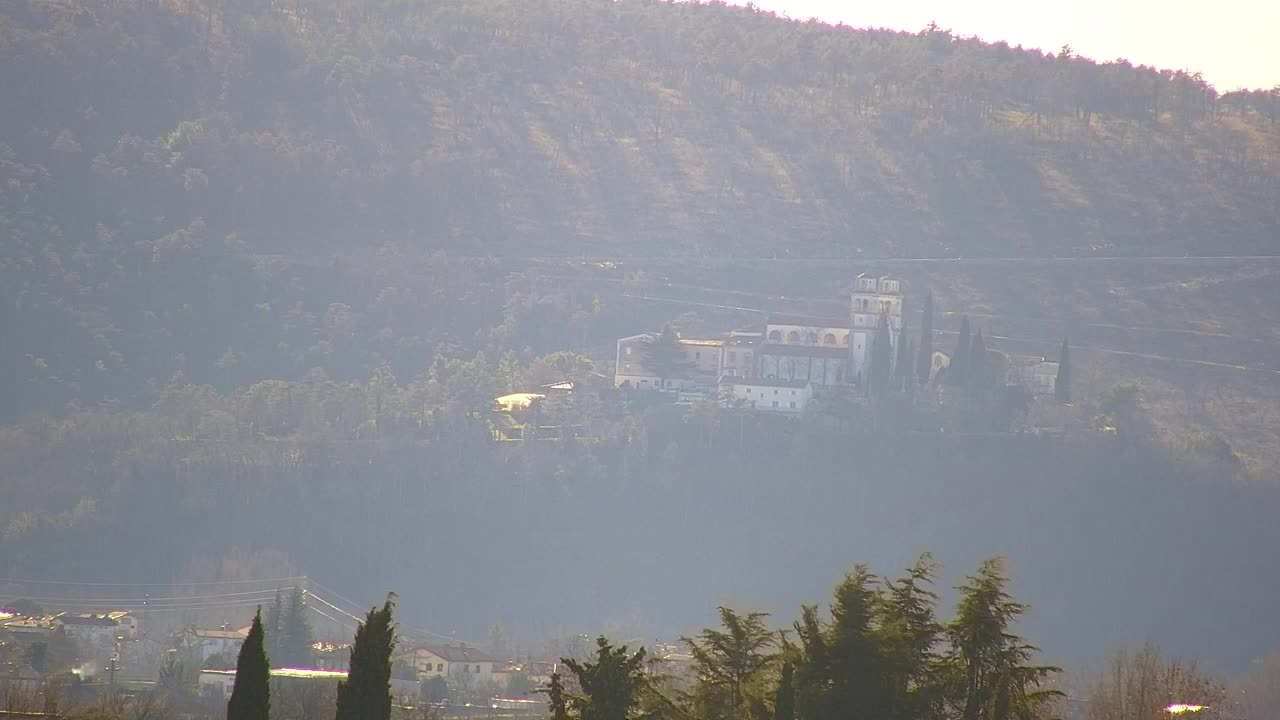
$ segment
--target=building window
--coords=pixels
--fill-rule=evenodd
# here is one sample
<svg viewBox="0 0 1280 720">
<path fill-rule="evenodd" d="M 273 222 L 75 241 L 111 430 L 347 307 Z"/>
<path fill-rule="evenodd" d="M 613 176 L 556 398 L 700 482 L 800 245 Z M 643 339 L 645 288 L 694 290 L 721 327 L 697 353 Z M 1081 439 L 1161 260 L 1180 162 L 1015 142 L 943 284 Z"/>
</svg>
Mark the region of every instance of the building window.
<svg viewBox="0 0 1280 720">
<path fill-rule="evenodd" d="M 796 331 L 790 331 L 787 336 L 787 341 L 790 343 L 798 343 L 800 340 L 800 334 Z"/>
<path fill-rule="evenodd" d="M 475 668 L 475 673 L 478 674 L 481 672 L 481 667 L 480 665 L 476 665 Z"/>
<path fill-rule="evenodd" d="M 841 339 L 841 344 L 845 346 L 849 346 L 849 336 L 848 334 L 844 334 Z"/>
<path fill-rule="evenodd" d="M 827 333 L 824 337 L 824 345 L 828 345 L 832 346 L 836 344 L 836 338 L 835 334 L 831 333 Z"/>
<path fill-rule="evenodd" d="M 624 364 L 624 369 L 626 370 L 630 370 L 631 368 L 631 362 L 627 360 Z"/>
<path fill-rule="evenodd" d="M 444 664 L 439 662 L 436 666 L 436 671 L 439 672 L 444 672 Z"/>
<path fill-rule="evenodd" d="M 736 353 L 733 351 L 729 351 L 727 354 L 727 363 L 733 365 L 731 364 L 736 364 Z"/>
<path fill-rule="evenodd" d="M 629 356 L 632 354 L 632 347 L 630 346 L 626 346 L 625 349 L 625 354 Z"/>
<path fill-rule="evenodd" d="M 774 390 L 773 388 L 773 393 L 774 395 L 778 395 L 779 394 L 779 390 L 775 388 Z"/>
<path fill-rule="evenodd" d="M 768 339 L 772 342 L 780 342 L 782 338 L 781 332 L 778 330 L 773 330 L 769 332 Z"/>
<path fill-rule="evenodd" d="M 774 408 L 778 408 L 779 406 L 779 402 L 775 400 L 776 401 L 772 401 L 772 407 Z"/>
<path fill-rule="evenodd" d="M 797 391 L 793 389 L 792 391 L 791 389 L 791 395 L 794 396 L 797 394 Z"/>
<path fill-rule="evenodd" d="M 795 401 L 791 401 L 793 402 L 790 402 L 790 408 L 792 409 L 796 409 L 797 405 Z"/>
<path fill-rule="evenodd" d="M 818 337 L 816 332 L 809 332 L 806 339 L 809 344 L 817 344 Z"/>
<path fill-rule="evenodd" d="M 695 351 L 695 360 L 701 360 L 701 355 L 700 351 Z"/>
</svg>

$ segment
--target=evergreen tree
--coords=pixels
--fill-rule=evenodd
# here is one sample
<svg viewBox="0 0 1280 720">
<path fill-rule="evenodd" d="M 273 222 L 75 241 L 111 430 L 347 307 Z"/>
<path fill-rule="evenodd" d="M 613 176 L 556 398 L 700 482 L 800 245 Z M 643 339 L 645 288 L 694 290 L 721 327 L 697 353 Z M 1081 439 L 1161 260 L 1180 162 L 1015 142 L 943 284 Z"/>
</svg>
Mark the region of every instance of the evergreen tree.
<svg viewBox="0 0 1280 720">
<path fill-rule="evenodd" d="M 893 353 L 892 347 L 891 332 L 887 315 L 882 315 L 878 329 L 872 343 L 867 379 L 867 393 L 878 397 L 883 395 L 889 388 L 891 376 Z"/>
<path fill-rule="evenodd" d="M 261 608 L 259 608 L 247 637 L 241 648 L 237 662 L 233 691 L 227 705 L 227 720 L 268 720 L 270 712 L 269 666 L 265 648 L 265 634 L 262 619 Z"/>
<path fill-rule="evenodd" d="M 962 320 L 956 346 L 951 357 L 947 372 L 948 384 L 959 387 L 965 387 L 967 383 L 967 368 L 970 357 L 970 329 L 969 322 L 966 315 Z"/>
<path fill-rule="evenodd" d="M 351 655 L 348 678 L 339 682 L 337 694 L 336 720 L 389 720 L 391 712 L 390 678 L 392 665 L 391 657 L 395 644 L 395 626 L 393 622 L 394 596 L 389 596 L 381 609 L 372 608 L 357 629 Z"/>
<path fill-rule="evenodd" d="M 873 720 L 883 717 L 887 707 L 880 638 L 874 625 L 882 598 L 875 577 L 863 566 L 859 565 L 837 586 L 831 606 L 832 621 L 825 628 L 818 618 L 816 606 L 802 608 L 802 618 L 794 625 L 800 644 L 800 661 L 796 669 L 795 686 L 797 715 L 803 718 L 844 718 Z"/>
<path fill-rule="evenodd" d="M 785 662 L 782 667 L 779 684 L 775 696 L 774 705 L 773 720 L 793 720 L 795 715 L 794 667 L 790 662 Z"/>
<path fill-rule="evenodd" d="M 641 700 L 641 694 L 646 686 L 644 671 L 645 650 L 641 648 L 633 655 L 628 656 L 626 646 L 613 647 L 604 636 L 597 638 L 597 649 L 594 660 L 580 662 L 562 657 L 562 662 L 574 675 L 583 694 L 570 700 L 580 720 L 628 720 Z"/>
<path fill-rule="evenodd" d="M 910 361 L 909 346 L 905 318 L 899 330 L 894 367 L 894 387 L 899 391 L 904 391 L 913 380 L 915 375 L 914 369 Z"/>
<path fill-rule="evenodd" d="M 723 630 L 705 629 L 697 639 L 682 638 L 693 658 L 693 667 L 696 683 L 693 693 L 694 715 L 703 720 L 744 720 L 754 700 L 764 700 L 755 693 L 762 690 L 758 680 L 771 663 L 772 657 L 768 652 L 775 644 L 775 635 L 765 626 L 766 613 L 753 612 L 742 616 L 725 606 L 719 609 Z"/>
<path fill-rule="evenodd" d="M 951 649 L 950 662 L 957 675 L 958 693 L 953 700 L 963 720 L 1030 720 L 1039 716 L 1045 705 L 1062 694 L 1042 687 L 1060 669 L 1048 666 L 1035 666 L 1027 664 L 1038 650 L 1010 631 L 1013 625 L 1024 613 L 1027 607 L 1012 600 L 1006 592 L 1008 581 L 1004 573 L 1002 558 L 993 558 L 984 562 L 976 573 L 958 588 L 961 594 L 954 621 L 947 628 Z"/>
<path fill-rule="evenodd" d="M 970 350 L 969 361 L 967 365 L 968 386 L 972 397 L 980 401 L 986 398 L 989 389 L 990 379 L 988 370 L 989 366 L 985 344 L 981 330 L 978 330 L 974 336 Z"/>
<path fill-rule="evenodd" d="M 941 717 L 944 694 L 944 678 L 937 648 L 942 639 L 943 627 L 936 619 L 935 610 L 938 595 L 931 589 L 937 566 L 929 554 L 921 556 L 902 579 L 887 582 L 885 600 L 880 606 L 879 628 L 884 656 L 887 691 L 890 695 L 888 718 L 900 720 L 924 720 Z"/>
<path fill-rule="evenodd" d="M 644 366 L 658 378 L 662 387 L 665 388 L 669 379 L 680 377 L 691 369 L 692 365 L 678 336 L 670 324 L 666 324 L 658 336 L 645 342 L 641 349 Z"/>
<path fill-rule="evenodd" d="M 1057 402 L 1066 404 L 1071 402 L 1071 374 L 1068 339 L 1064 337 L 1060 352 L 1058 370 L 1055 383 L 1055 395 Z"/>
<path fill-rule="evenodd" d="M 568 720 L 568 701 L 560 674 L 557 672 L 553 672 L 545 692 L 547 694 L 550 714 L 550 720 Z"/>
<path fill-rule="evenodd" d="M 264 628 L 267 655 L 277 659 L 277 663 L 281 662 L 285 654 L 282 648 L 282 634 L 284 606 L 281 591 L 277 589 L 274 599 L 269 607 Z"/>
<path fill-rule="evenodd" d="M 926 385 L 929 381 L 932 368 L 933 342 L 933 294 L 930 290 L 925 299 L 920 340 L 916 363 L 917 380 L 920 385 Z"/>
<path fill-rule="evenodd" d="M 311 627 L 306 615 L 306 604 L 305 593 L 301 587 L 294 587 L 282 617 L 279 644 L 282 655 L 277 664 L 281 667 L 305 668 L 312 664 L 312 654 L 311 647 L 314 641 Z"/>
</svg>

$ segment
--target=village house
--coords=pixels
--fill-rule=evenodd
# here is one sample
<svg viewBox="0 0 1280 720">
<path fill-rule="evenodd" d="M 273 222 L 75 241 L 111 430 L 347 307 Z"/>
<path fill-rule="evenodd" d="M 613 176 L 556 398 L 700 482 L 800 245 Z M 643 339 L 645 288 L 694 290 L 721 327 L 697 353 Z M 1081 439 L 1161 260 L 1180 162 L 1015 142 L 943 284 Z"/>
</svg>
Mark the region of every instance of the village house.
<svg viewBox="0 0 1280 720">
<path fill-rule="evenodd" d="M 706 393 L 722 378 L 766 379 L 806 383 L 818 388 L 857 383 L 869 363 L 871 346 L 882 323 L 887 323 L 890 334 L 890 357 L 896 361 L 896 345 L 903 320 L 903 287 L 900 279 L 889 276 L 876 276 L 864 273 L 857 276 L 850 294 L 848 318 L 771 314 L 760 329 L 734 331 L 719 339 L 681 339 L 689 369 L 676 378 L 659 378 L 644 365 L 645 347 L 659 336 L 651 332 L 618 339 L 614 383 L 616 387 L 661 389 L 682 393 Z M 790 410 L 790 399 L 782 409 Z"/>
<path fill-rule="evenodd" d="M 798 415 L 804 412 L 813 396 L 813 385 L 805 380 L 789 380 L 765 378 L 755 378 L 749 379 L 725 377 L 721 381 L 721 394 L 731 403 L 755 409 L 788 414 Z"/>
<path fill-rule="evenodd" d="M 67 635 L 74 639 L 83 646 L 101 648 L 112 647 L 118 639 L 130 639 L 136 631 L 136 624 L 132 618 L 128 618 L 130 622 L 122 622 L 127 616 L 126 612 L 100 614 L 86 613 L 64 613 L 57 616 L 54 621 L 54 625 L 63 629 Z"/>
<path fill-rule="evenodd" d="M 1047 361 L 1044 357 L 1034 356 L 1011 355 L 1009 360 L 1006 372 L 1006 384 L 1021 386 L 1036 396 L 1051 395 L 1055 393 L 1059 362 Z"/>
<path fill-rule="evenodd" d="M 657 333 L 643 333 L 617 340 L 614 386 L 641 389 L 691 390 L 714 385 L 721 369 L 722 354 L 725 344 L 724 339 L 706 339 L 680 338 L 679 342 L 685 353 L 685 361 L 689 367 L 680 377 L 660 378 L 644 364 L 645 347 L 658 337 Z"/>
<path fill-rule="evenodd" d="M 182 642 L 184 646 L 193 650 L 201 663 L 216 655 L 232 661 L 238 656 L 241 647 L 248 636 L 249 628 L 231 629 L 226 627 L 218 629 L 202 629 L 190 628 L 183 632 Z"/>
<path fill-rule="evenodd" d="M 408 653 L 408 659 L 421 679 L 436 677 L 443 677 L 473 685 L 486 683 L 493 679 L 494 659 L 473 646 L 460 645 L 418 645 Z"/>
</svg>

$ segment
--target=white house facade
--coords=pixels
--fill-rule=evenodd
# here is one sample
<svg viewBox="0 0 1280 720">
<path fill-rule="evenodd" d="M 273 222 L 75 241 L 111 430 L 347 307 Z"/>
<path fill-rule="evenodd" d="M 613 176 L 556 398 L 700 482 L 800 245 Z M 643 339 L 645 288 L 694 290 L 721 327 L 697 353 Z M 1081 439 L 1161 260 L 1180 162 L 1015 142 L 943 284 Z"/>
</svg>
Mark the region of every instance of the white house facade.
<svg viewBox="0 0 1280 720">
<path fill-rule="evenodd" d="M 813 385 L 805 380 L 791 380 L 760 378 L 745 379 L 726 377 L 721 380 L 721 393 L 736 404 L 760 410 L 795 415 L 804 413 L 813 396 Z"/>
<path fill-rule="evenodd" d="M 409 660 L 420 678 L 443 677 L 473 685 L 487 683 L 492 680 L 494 668 L 494 659 L 476 648 L 465 645 L 420 645 L 411 650 Z"/>
</svg>

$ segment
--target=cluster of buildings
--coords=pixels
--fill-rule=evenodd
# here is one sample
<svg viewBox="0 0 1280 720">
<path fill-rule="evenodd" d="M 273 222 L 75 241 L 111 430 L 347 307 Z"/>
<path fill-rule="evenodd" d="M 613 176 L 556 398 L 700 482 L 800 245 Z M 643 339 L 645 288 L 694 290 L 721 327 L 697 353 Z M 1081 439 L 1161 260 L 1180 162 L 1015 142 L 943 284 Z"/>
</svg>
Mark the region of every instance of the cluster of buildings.
<svg viewBox="0 0 1280 720">
<path fill-rule="evenodd" d="M 55 632 L 62 632 L 85 648 L 112 648 L 117 642 L 135 639 L 137 632 L 137 620 L 127 611 L 116 611 L 98 614 L 65 612 L 36 615 L 23 615 L 9 611 L 1 611 L 0 616 L 0 629 L 20 641 L 34 641 L 43 639 Z"/>
<path fill-rule="evenodd" d="M 866 273 L 856 276 L 849 298 L 847 317 L 769 316 L 763 326 L 729 332 L 719 338 L 678 338 L 685 355 L 682 370 L 677 377 L 662 377 L 646 363 L 649 348 L 660 336 L 652 331 L 617 339 L 614 387 L 669 391 L 685 397 L 717 397 L 730 404 L 787 414 L 802 414 L 814 396 L 827 387 L 859 385 L 868 374 L 876 336 L 886 324 L 890 346 L 888 355 L 892 373 L 903 323 L 904 288 L 901 280 L 892 276 L 874 276 Z M 1034 394 L 1052 393 L 1058 365 L 1041 358 L 1013 357 L 1008 367 L 1006 382 L 1021 385 Z M 946 353 L 934 352 L 930 379 L 950 364 Z"/>
</svg>

